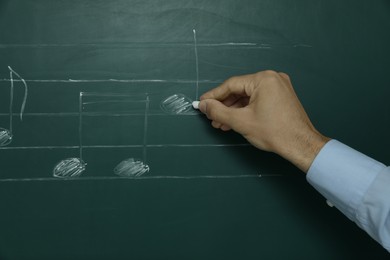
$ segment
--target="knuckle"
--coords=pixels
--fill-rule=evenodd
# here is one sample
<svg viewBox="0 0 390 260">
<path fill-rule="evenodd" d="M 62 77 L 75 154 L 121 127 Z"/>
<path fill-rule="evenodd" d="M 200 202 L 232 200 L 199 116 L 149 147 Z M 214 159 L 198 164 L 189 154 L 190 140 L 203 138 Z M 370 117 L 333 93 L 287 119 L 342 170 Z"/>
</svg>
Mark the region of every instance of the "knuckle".
<svg viewBox="0 0 390 260">
<path fill-rule="evenodd" d="M 227 84 L 228 88 L 232 88 L 234 85 L 235 84 L 236 84 L 239 79 L 239 77 L 238 76 L 235 76 L 231 77 L 224 82 Z"/>
<path fill-rule="evenodd" d="M 279 72 L 279 75 L 286 79 L 290 81 L 290 76 L 287 74 L 283 72 Z"/>
<path fill-rule="evenodd" d="M 239 76 L 233 76 L 231 77 L 226 81 L 231 82 L 236 82 L 239 78 Z"/>
<path fill-rule="evenodd" d="M 217 129 L 221 127 L 221 124 L 215 121 L 212 121 L 211 125 L 215 128 L 217 128 Z"/>
<path fill-rule="evenodd" d="M 263 81 L 264 80 L 268 81 L 272 81 L 280 78 L 280 76 L 276 71 L 272 70 L 265 70 L 260 72 L 259 72 L 255 74 L 253 80 L 257 82 Z"/>
<path fill-rule="evenodd" d="M 268 77 L 277 77 L 278 75 L 278 73 L 276 71 L 272 70 L 266 70 L 264 71 L 263 72 L 263 76 Z"/>
</svg>

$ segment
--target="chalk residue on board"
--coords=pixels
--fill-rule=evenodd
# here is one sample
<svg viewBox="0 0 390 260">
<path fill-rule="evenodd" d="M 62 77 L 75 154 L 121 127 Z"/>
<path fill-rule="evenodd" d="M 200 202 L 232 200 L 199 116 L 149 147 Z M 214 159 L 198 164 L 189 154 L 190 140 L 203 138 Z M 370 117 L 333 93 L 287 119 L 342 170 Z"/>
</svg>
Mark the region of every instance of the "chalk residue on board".
<svg viewBox="0 0 390 260">
<path fill-rule="evenodd" d="M 59 178 L 70 178 L 80 176 L 84 171 L 86 166 L 85 162 L 78 158 L 69 158 L 61 161 L 57 164 L 53 170 L 53 176 Z"/>
<path fill-rule="evenodd" d="M 12 139 L 12 135 L 10 131 L 8 129 L 0 128 L 0 147 L 3 146 L 5 146 L 9 144 L 10 142 L 11 144 Z"/>
<path fill-rule="evenodd" d="M 182 94 L 175 94 L 173 95 L 168 97 L 161 102 L 161 106 L 162 110 L 168 113 L 173 114 L 183 114 L 187 113 L 194 112 L 193 108 L 192 107 L 192 100 Z"/>
<path fill-rule="evenodd" d="M 117 165 L 114 170 L 114 173 L 120 176 L 125 177 L 139 177 L 143 175 L 148 172 L 149 172 L 149 166 L 141 161 L 133 158 L 129 158 L 129 159 L 124 160 Z"/>
</svg>

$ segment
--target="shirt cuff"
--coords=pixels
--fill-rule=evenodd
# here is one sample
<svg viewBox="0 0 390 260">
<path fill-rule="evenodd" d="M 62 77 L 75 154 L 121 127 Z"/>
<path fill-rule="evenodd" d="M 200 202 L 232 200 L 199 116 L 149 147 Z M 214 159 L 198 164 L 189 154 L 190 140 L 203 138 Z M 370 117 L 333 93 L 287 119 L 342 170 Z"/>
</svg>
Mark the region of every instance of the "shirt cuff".
<svg viewBox="0 0 390 260">
<path fill-rule="evenodd" d="M 363 199 L 366 192 L 376 177 L 386 166 L 379 162 L 347 146 L 336 140 L 330 140 L 321 150 L 310 167 L 306 177 L 308 182 L 328 200 L 332 204 L 350 219 L 356 223 L 356 212 Z"/>
</svg>

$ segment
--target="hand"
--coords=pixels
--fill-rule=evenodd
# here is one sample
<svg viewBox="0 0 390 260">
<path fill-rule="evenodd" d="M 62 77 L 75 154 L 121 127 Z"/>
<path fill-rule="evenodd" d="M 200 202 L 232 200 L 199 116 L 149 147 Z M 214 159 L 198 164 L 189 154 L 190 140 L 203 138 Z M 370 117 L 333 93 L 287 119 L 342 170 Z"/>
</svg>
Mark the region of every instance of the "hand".
<svg viewBox="0 0 390 260">
<path fill-rule="evenodd" d="M 230 78 L 218 87 L 209 91 L 201 96 L 199 108 L 212 122 L 213 127 L 226 131 L 232 129 L 242 135 L 252 144 L 259 149 L 276 153 L 288 160 L 306 173 L 316 155 L 329 139 L 321 134 L 315 129 L 296 95 L 288 75 L 271 71 L 263 71 L 254 74 Z"/>
</svg>

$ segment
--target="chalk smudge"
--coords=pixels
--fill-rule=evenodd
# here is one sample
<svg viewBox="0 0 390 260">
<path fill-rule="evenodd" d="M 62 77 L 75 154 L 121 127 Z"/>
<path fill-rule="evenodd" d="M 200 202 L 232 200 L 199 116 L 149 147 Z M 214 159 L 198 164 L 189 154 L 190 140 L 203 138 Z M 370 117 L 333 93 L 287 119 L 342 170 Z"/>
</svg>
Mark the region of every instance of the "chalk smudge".
<svg viewBox="0 0 390 260">
<path fill-rule="evenodd" d="M 12 134 L 8 129 L 0 128 L 0 147 L 3 146 L 5 146 L 11 143 L 12 139 Z"/>
<path fill-rule="evenodd" d="M 149 166 L 145 164 L 141 161 L 133 158 L 129 158 L 129 159 L 124 160 L 117 165 L 114 169 L 114 173 L 120 176 L 125 177 L 139 177 L 143 175 L 148 172 L 150 170 Z"/>
<path fill-rule="evenodd" d="M 162 110 L 170 114 L 187 114 L 192 112 L 193 114 L 194 110 L 192 106 L 192 100 L 182 94 L 175 94 L 173 95 L 168 97 L 161 102 L 161 106 Z"/>
<path fill-rule="evenodd" d="M 78 158 L 69 158 L 61 161 L 57 164 L 53 170 L 53 176 L 59 178 L 68 178 L 77 177 L 81 175 L 84 171 L 86 166 L 85 162 Z"/>
</svg>

